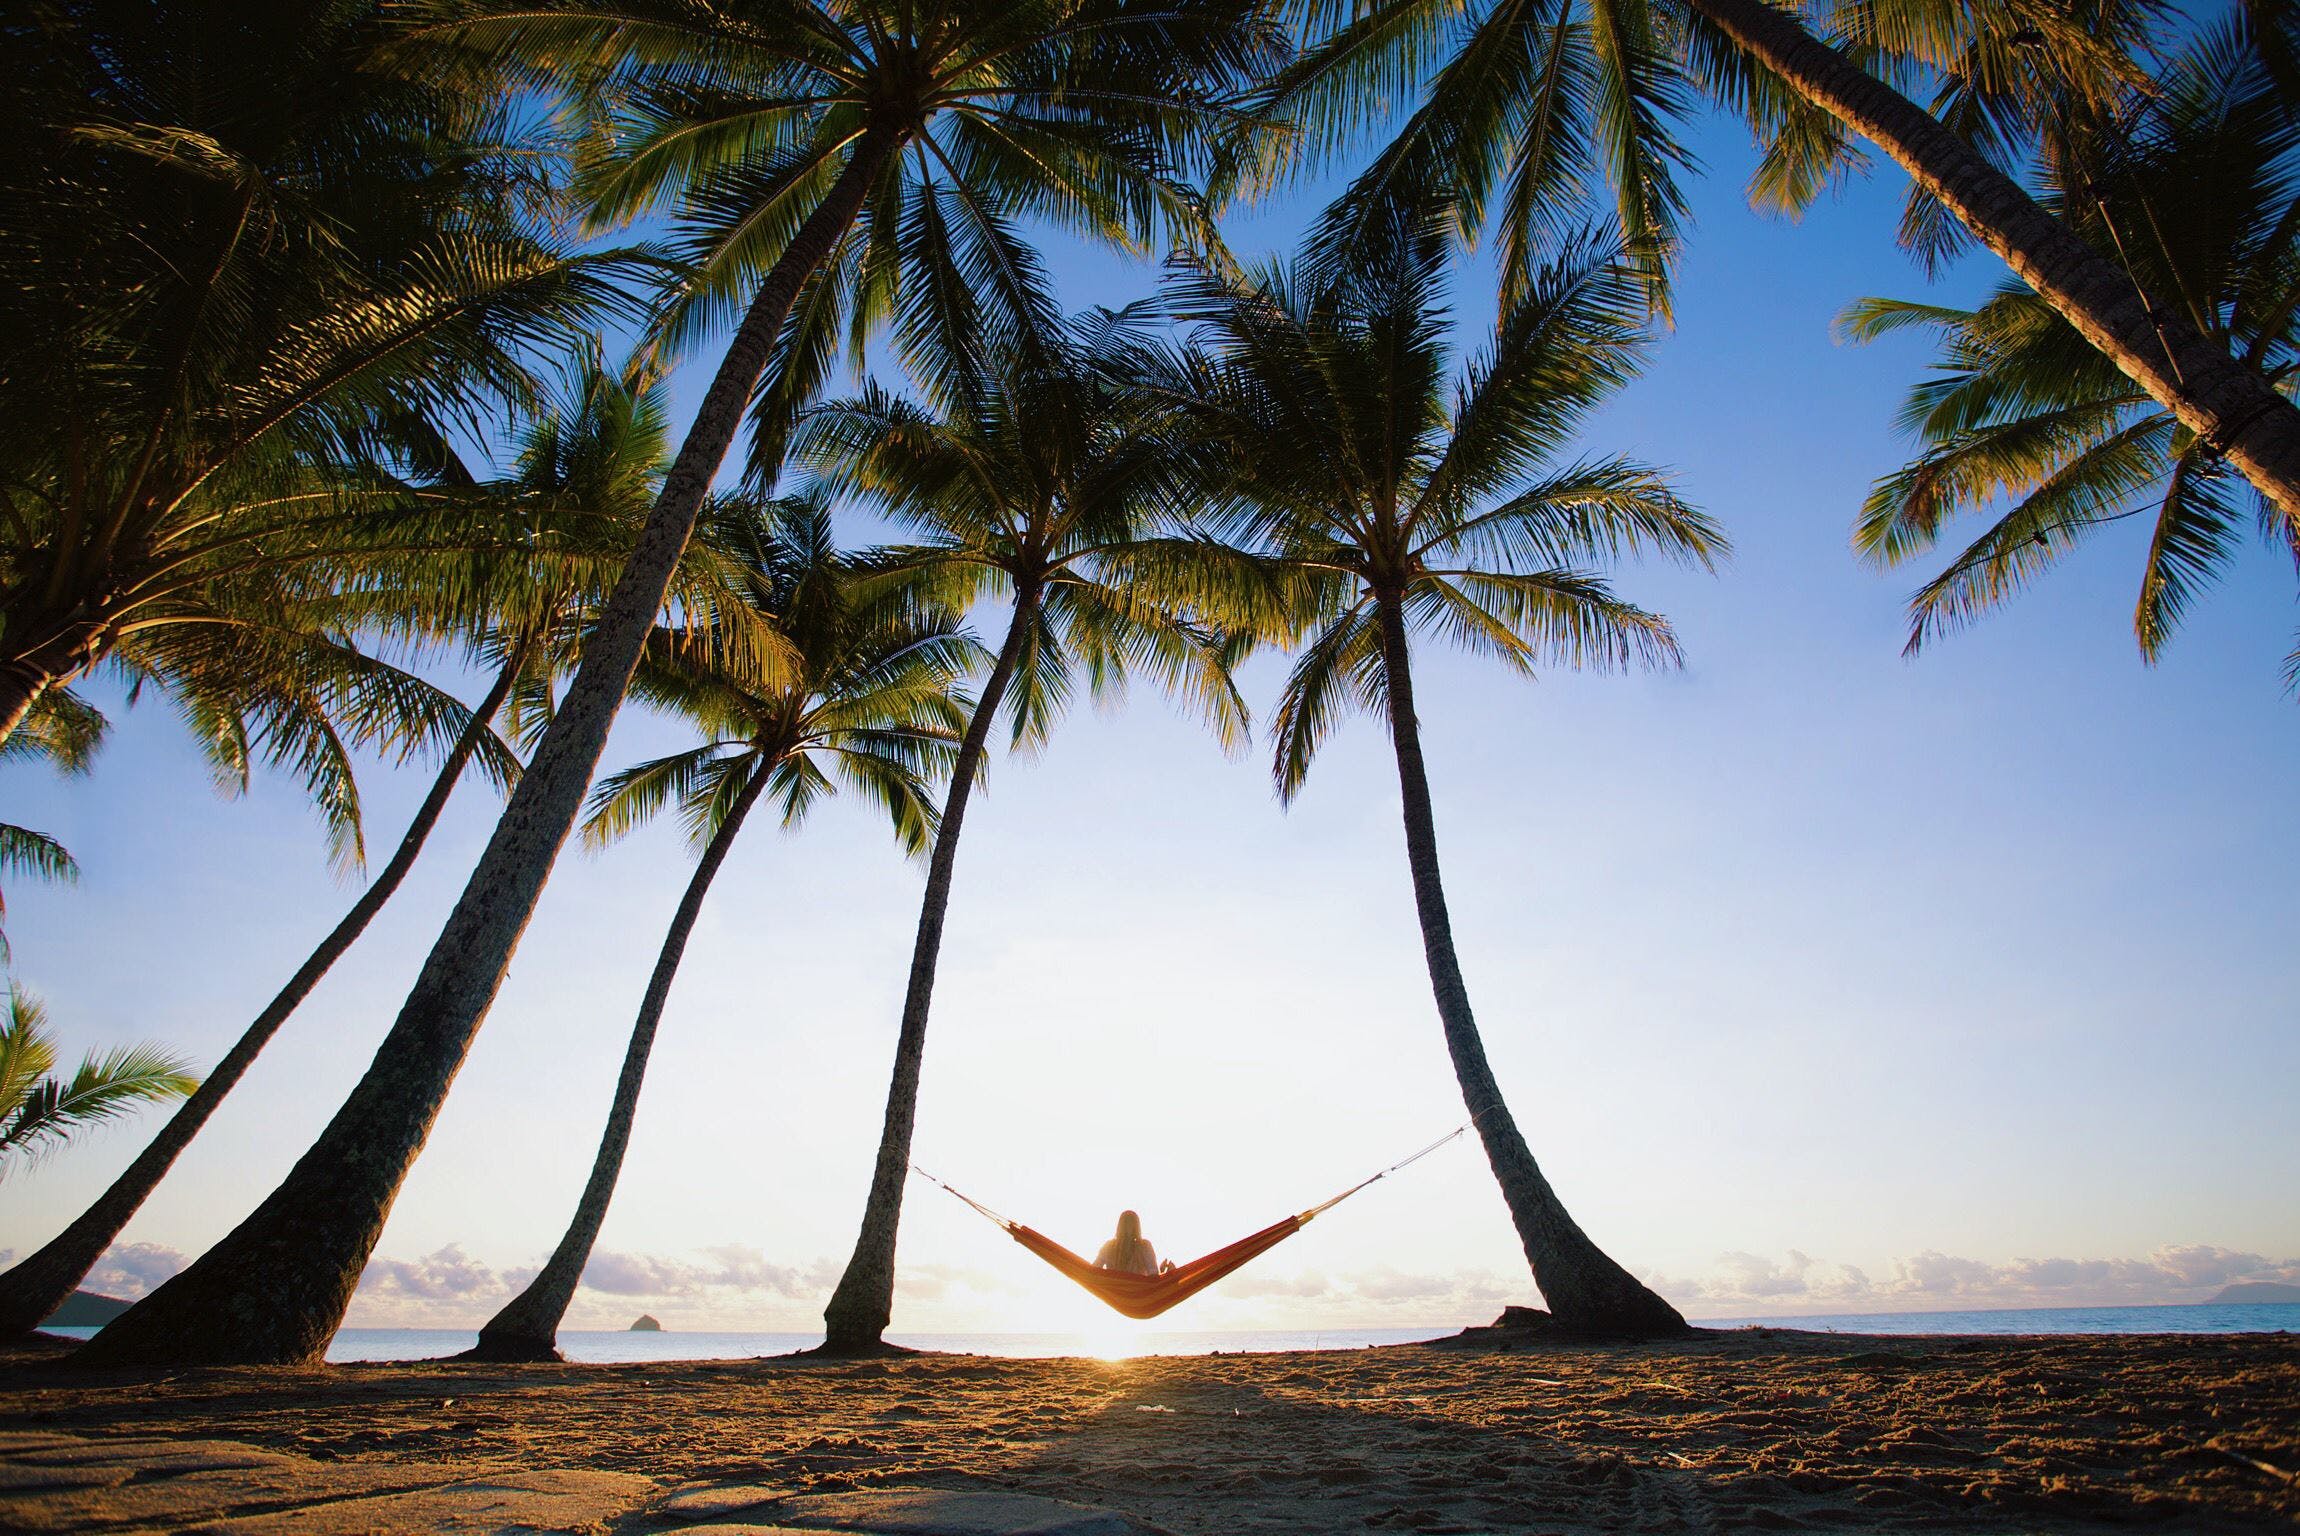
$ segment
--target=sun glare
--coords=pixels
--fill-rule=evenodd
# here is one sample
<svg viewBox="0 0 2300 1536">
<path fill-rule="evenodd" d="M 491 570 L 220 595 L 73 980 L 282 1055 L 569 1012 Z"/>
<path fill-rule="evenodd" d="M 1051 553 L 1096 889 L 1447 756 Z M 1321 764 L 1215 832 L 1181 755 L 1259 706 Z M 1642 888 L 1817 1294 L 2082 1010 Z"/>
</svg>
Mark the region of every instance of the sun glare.
<svg viewBox="0 0 2300 1536">
<path fill-rule="evenodd" d="M 1129 1320 L 1115 1320 L 1079 1334 L 1080 1353 L 1086 1357 L 1109 1361 L 1120 1361 L 1134 1358 L 1151 1352 L 1153 1347 L 1145 1327 Z"/>
</svg>

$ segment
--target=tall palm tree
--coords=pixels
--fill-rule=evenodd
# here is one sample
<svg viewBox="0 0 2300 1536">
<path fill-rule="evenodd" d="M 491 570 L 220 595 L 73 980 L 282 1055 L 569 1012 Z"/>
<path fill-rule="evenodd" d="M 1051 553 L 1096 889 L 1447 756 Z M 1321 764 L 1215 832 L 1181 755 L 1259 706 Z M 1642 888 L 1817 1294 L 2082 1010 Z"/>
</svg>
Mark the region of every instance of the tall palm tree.
<svg viewBox="0 0 2300 1536">
<path fill-rule="evenodd" d="M 1875 486 L 1855 530 L 1856 549 L 1878 567 L 1900 567 L 1936 549 L 1958 515 L 1990 512 L 1993 520 L 1911 599 L 1908 652 L 2005 602 L 2100 530 L 2135 516 L 2154 516 L 2132 624 L 2143 658 L 2154 663 L 2193 601 L 2238 553 L 2249 520 L 2284 558 L 2300 560 L 2300 521 L 2242 488 L 2218 445 L 2188 429 L 2109 364 L 2068 321 L 2023 285 L 2007 284 L 1970 310 L 1873 298 L 1849 309 L 1841 328 L 1858 341 L 1910 327 L 1937 332 L 1942 350 L 1931 377 L 1912 390 L 1901 418 L 1925 446 L 1919 458 Z M 2131 117 L 2106 126 L 2088 153 L 2057 166 L 2047 203 L 2096 244 L 2119 243 L 2149 291 L 2175 295 L 2185 315 L 2273 388 L 2290 393 L 2300 376 L 2300 134 L 2283 92 L 2233 24 L 2200 36 Z M 2300 648 L 2286 660 L 2287 683 L 2300 690 Z"/>
<path fill-rule="evenodd" d="M 611 157 L 588 176 L 603 217 L 671 201 L 695 230 L 721 229 L 726 257 L 711 286 L 739 320 L 581 666 L 368 1074 L 281 1186 L 208 1253 L 105 1330 L 80 1355 L 89 1362 L 319 1359 L 499 984 L 581 801 L 693 523 L 805 285 L 829 264 L 864 212 L 931 178 L 933 209 L 969 202 L 971 221 L 1046 218 L 1100 239 L 1138 245 L 1191 205 L 1173 181 L 1216 114 L 1209 101 L 1260 60 L 1268 34 L 1251 0 L 1180 0 L 1148 10 L 1130 0 L 955 0 L 923 8 L 902 0 L 763 0 L 740 9 L 681 0 L 535 6 L 456 0 L 408 41 L 524 59 L 542 79 L 570 78 L 607 108 Z M 906 285 L 915 301 L 931 279 L 966 282 L 967 264 L 956 262 Z"/>
<path fill-rule="evenodd" d="M 6 1021 L 0 1023 L 0 1179 L 64 1145 L 81 1132 L 147 1104 L 186 1096 L 199 1086 L 187 1063 L 148 1043 L 89 1055 L 68 1078 L 54 1075 L 57 1056 L 54 1042 L 45 1030 L 45 1007 L 20 986 L 9 986 Z"/>
<path fill-rule="evenodd" d="M 517 780 L 518 761 L 494 733 L 499 718 L 516 725 L 547 717 L 552 680 L 573 666 L 586 622 L 606 596 L 659 478 L 667 431 L 659 392 L 592 364 L 571 375 L 564 400 L 523 426 L 509 475 L 425 500 L 398 516 L 377 515 L 366 548 L 375 565 L 358 590 L 315 593 L 307 605 L 337 623 L 356 622 L 384 638 L 457 644 L 492 674 L 386 864 L 207 1075 L 207 1079 L 98 1199 L 54 1238 L 0 1276 L 0 1338 L 36 1328 L 93 1267 L 276 1034 L 399 889 L 466 771 L 475 765 L 500 788 Z M 707 550 L 698 550 L 674 588 L 688 612 L 718 615 L 731 595 Z"/>
<path fill-rule="evenodd" d="M 637 694 L 694 722 L 708 738 L 699 746 L 634 766 L 604 780 L 594 791 L 585 841 L 601 847 L 676 802 L 699 849 L 698 862 L 672 917 L 634 1023 L 599 1149 L 568 1230 L 538 1275 L 484 1326 L 469 1359 L 520 1360 L 559 1359 L 555 1338 L 602 1226 L 618 1179 L 662 1012 L 707 893 L 750 812 L 763 797 L 776 802 L 789 829 L 841 782 L 870 796 L 886 811 L 906 849 L 923 852 L 936 820 L 928 779 L 946 770 L 971 703 L 957 688 L 983 656 L 952 615 L 926 610 L 836 548 L 824 504 L 792 500 L 773 510 L 772 521 L 744 502 L 708 508 L 697 541 L 744 554 L 753 576 L 753 601 L 776 620 L 797 658 L 787 679 L 761 684 L 752 672 L 700 657 L 675 634 L 658 635 L 633 684 Z"/>
<path fill-rule="evenodd" d="M 2069 8 L 2012 0 L 1899 0 L 1882 6 L 1838 0 L 1799 13 L 1759 0 L 1385 0 L 1368 6 L 1303 0 L 1291 7 L 1318 37 L 1271 86 L 1263 110 L 1294 130 L 1257 139 L 1264 154 L 1329 149 L 1387 118 L 1401 96 L 1429 87 L 1398 140 L 1373 163 L 1334 223 L 1379 234 L 1384 202 L 1411 204 L 1433 186 L 1450 191 L 1463 227 L 1502 226 L 1506 276 L 1522 282 L 1529 252 L 1570 217 L 1599 168 L 1612 180 L 1633 256 L 1658 298 L 1681 207 L 1673 176 L 1685 161 L 1670 129 L 1697 87 L 1750 119 L 1770 145 L 1755 188 L 1760 201 L 1801 208 L 1846 170 L 1864 139 L 1906 170 L 1918 193 L 1906 231 L 1921 251 L 1946 252 L 1951 219 L 1991 251 L 2187 429 L 2221 445 L 2222 456 L 2288 516 L 2300 516 L 2300 412 L 2123 264 L 2033 199 L 2010 172 L 2063 111 L 2094 110 L 2148 86 L 2130 51 L 2149 47 L 2178 25 L 2159 0 L 2099 0 Z M 1896 86 L 1933 92 L 1934 116 Z M 1243 185 L 1275 173 L 1266 160 L 1238 177 Z"/>
<path fill-rule="evenodd" d="M 1118 688 L 1129 672 L 1144 672 L 1206 719 L 1226 747 L 1243 743 L 1247 721 L 1219 634 L 1185 618 L 1129 579 L 1147 561 L 1189 557 L 1194 547 L 1158 533 L 1189 486 L 1187 462 L 1145 426 L 1121 365 L 1141 344 L 1144 312 L 1093 311 L 1053 334 L 995 356 L 979 371 L 949 370 L 937 412 L 878 388 L 814 410 L 801 425 L 793 453 L 828 485 L 857 496 L 923 535 L 923 543 L 899 552 L 904 568 L 962 605 L 996 597 L 1010 605 L 1004 634 L 960 744 L 932 847 L 878 1152 L 856 1247 L 826 1309 L 827 1349 L 837 1354 L 875 1351 L 891 1318 L 896 1246 L 936 971 L 966 810 L 1002 710 L 1016 745 L 1042 742 L 1074 692 L 1079 671 L 1096 694 Z"/>
<path fill-rule="evenodd" d="M 1527 674 L 1545 661 L 1601 669 L 1676 662 L 1676 641 L 1665 620 L 1617 598 L 1597 567 L 1620 555 L 1647 551 L 1707 568 L 1727 550 L 1721 531 L 1677 496 L 1660 470 L 1620 457 L 1557 462 L 1591 411 L 1632 376 L 1644 341 L 1642 277 L 1606 245 L 1584 237 L 1529 270 L 1521 299 L 1503 312 L 1492 348 L 1449 378 L 1443 238 L 1434 222 L 1399 221 L 1389 240 L 1344 271 L 1320 262 L 1249 273 L 1203 264 L 1178 281 L 1173 302 L 1204 348 L 1169 362 L 1160 387 L 1230 454 L 1236 483 L 1207 513 L 1208 526 L 1290 569 L 1301 590 L 1307 635 L 1274 717 L 1276 786 L 1283 800 L 1298 792 L 1318 747 L 1350 708 L 1385 716 L 1399 775 L 1409 867 L 1436 1006 L 1456 1075 L 1539 1286 L 1561 1325 L 1586 1332 L 1642 1336 L 1683 1331 L 1681 1316 L 1604 1254 L 1569 1216 L 1531 1154 L 1488 1063 L 1452 938 L 1415 703 L 1410 642 L 1428 634 Z"/>
</svg>

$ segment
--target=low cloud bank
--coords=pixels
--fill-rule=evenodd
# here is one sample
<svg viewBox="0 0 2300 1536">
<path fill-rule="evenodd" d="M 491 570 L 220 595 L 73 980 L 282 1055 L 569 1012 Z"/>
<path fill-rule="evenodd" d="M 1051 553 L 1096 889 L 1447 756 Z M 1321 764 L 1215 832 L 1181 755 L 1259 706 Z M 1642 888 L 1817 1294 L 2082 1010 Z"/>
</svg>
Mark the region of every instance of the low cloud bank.
<svg viewBox="0 0 2300 1536">
<path fill-rule="evenodd" d="M 1975 1309 L 1979 1308 L 2173 1304 L 2205 1301 L 2229 1283 L 2268 1281 L 2300 1282 L 2300 1260 L 2280 1259 L 2208 1245 L 2163 1246 L 2143 1258 L 2095 1259 L 2045 1258 L 1993 1263 L 1928 1251 L 1895 1261 L 1890 1272 L 1873 1276 L 1856 1266 L 1822 1262 L 1794 1249 L 1782 1260 L 1739 1251 L 1721 1255 L 1712 1273 L 1702 1277 L 1643 1276 L 1649 1284 L 1693 1315 L 1711 1316 Z"/>
<path fill-rule="evenodd" d="M 566 1321 L 569 1328 L 622 1328 L 640 1311 L 676 1313 L 684 1326 L 776 1331 L 809 1329 L 839 1272 L 828 1259 L 801 1266 L 774 1263 L 762 1251 L 726 1244 L 683 1256 L 601 1251 L 590 1258 Z M 352 1327 L 474 1328 L 531 1281 L 539 1265 L 497 1270 L 451 1245 L 416 1260 L 374 1259 L 363 1276 L 346 1321 Z"/>
<path fill-rule="evenodd" d="M 1724 1253 L 1706 1275 L 1641 1277 L 1692 1316 L 1709 1318 L 2043 1306 L 2138 1305 L 2203 1301 L 2228 1284 L 2262 1281 L 2300 1283 L 2300 1261 L 2206 1245 L 2164 1246 L 2142 1258 L 1975 1260 L 1927 1250 L 1872 1275 L 1858 1266 L 1820 1261 L 1798 1250 L 1777 1258 L 1743 1252 Z M 606 1251 L 593 1256 L 568 1317 L 569 1328 L 622 1328 L 641 1310 L 680 1328 L 812 1332 L 840 1267 L 831 1259 L 778 1264 L 756 1249 L 727 1244 L 680 1256 Z M 1224 1281 L 1204 1298 L 1196 1326 L 1277 1328 L 1410 1325 L 1449 1320 L 1482 1321 L 1505 1304 L 1536 1300 L 1528 1276 L 1488 1272 L 1414 1273 L 1386 1267 L 1339 1275 L 1256 1266 Z M 353 1327 L 474 1329 L 534 1276 L 535 1265 L 497 1269 L 451 1244 L 419 1259 L 377 1258 L 365 1270 L 346 1322 Z M 912 1327 L 936 1332 L 984 1326 L 983 1317 L 1011 1317 L 1041 1280 L 1035 1275 L 921 1263 L 902 1268 L 897 1293 Z M 162 1245 L 134 1242 L 109 1249 L 83 1286 L 130 1300 L 146 1295 L 184 1267 L 188 1255 Z"/>
</svg>

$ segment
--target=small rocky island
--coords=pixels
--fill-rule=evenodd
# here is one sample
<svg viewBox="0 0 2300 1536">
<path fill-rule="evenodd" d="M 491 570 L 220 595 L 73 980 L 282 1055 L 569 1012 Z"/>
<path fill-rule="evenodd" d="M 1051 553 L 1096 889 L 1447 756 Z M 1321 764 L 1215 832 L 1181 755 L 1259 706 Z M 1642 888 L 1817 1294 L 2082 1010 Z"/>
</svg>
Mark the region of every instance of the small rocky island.
<svg viewBox="0 0 2300 1536">
<path fill-rule="evenodd" d="M 643 1314 L 630 1324 L 627 1331 L 642 1332 L 663 1332 L 662 1324 L 651 1315 Z"/>
</svg>

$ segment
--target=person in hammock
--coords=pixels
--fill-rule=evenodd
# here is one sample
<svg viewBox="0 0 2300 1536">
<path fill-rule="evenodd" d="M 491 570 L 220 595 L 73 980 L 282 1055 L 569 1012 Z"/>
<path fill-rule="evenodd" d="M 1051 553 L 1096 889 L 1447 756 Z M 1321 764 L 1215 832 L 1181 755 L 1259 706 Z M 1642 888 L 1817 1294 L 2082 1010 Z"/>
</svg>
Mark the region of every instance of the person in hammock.
<svg viewBox="0 0 2300 1536">
<path fill-rule="evenodd" d="M 1126 1210 L 1119 1215 L 1115 1236 L 1101 1247 L 1095 1262 L 1096 1268 L 1108 1271 L 1153 1277 L 1174 1269 L 1172 1261 L 1160 1262 L 1152 1245 L 1142 1237 L 1140 1219 L 1136 1211 Z"/>
</svg>

